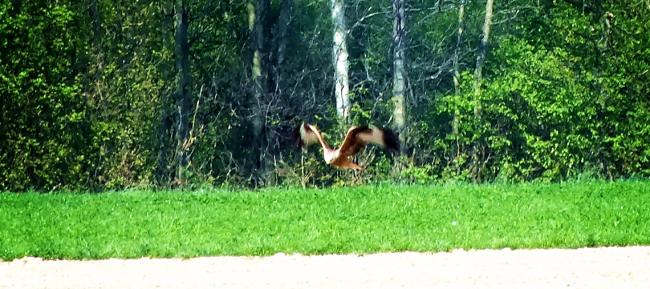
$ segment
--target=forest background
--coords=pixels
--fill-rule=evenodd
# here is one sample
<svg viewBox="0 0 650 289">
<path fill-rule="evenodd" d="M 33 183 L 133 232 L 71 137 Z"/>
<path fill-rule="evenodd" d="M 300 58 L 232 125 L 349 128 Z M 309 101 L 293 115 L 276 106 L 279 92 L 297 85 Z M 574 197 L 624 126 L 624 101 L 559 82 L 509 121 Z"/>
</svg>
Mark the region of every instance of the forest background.
<svg viewBox="0 0 650 289">
<path fill-rule="evenodd" d="M 555 181 L 585 176 L 612 179 L 650 176 L 650 1 L 514 0 L 499 1 L 439 0 L 286 0 L 214 1 L 192 0 L 161 1 L 53 0 L 34 1 L 2 0 L 0 8 L 0 190 L 106 190 L 132 187 L 255 186 L 295 185 L 323 186 L 361 182 L 385 182 L 424 183 L 453 180 L 480 182 Z M 368 149 L 356 160 L 369 168 L 361 174 L 337 172 L 325 165 L 315 148 L 306 154 L 293 147 L 291 134 L 303 120 L 319 125 L 331 142 L 337 142 L 351 124 L 372 124 L 397 130 L 404 145 L 402 154 L 392 157 L 376 149 Z"/>
</svg>

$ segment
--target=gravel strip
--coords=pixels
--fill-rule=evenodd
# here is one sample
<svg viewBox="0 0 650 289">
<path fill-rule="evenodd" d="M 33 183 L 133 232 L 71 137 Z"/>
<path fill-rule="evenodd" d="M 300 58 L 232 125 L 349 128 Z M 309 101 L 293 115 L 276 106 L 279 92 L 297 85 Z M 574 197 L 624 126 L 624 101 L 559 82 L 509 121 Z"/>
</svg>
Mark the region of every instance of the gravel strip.
<svg viewBox="0 0 650 289">
<path fill-rule="evenodd" d="M 142 288 L 375 288 L 595 288 L 619 289 L 626 288 L 650 288 L 650 247 L 610 247 L 599 248 L 532 250 L 456 250 L 444 253 L 387 253 L 364 255 L 337 255 L 309 256 L 280 254 L 268 257 L 207 257 L 187 259 L 117 259 L 84 261 L 50 260 L 29 257 L 8 262 L 0 262 L 0 288 L 66 288 Z"/>
</svg>

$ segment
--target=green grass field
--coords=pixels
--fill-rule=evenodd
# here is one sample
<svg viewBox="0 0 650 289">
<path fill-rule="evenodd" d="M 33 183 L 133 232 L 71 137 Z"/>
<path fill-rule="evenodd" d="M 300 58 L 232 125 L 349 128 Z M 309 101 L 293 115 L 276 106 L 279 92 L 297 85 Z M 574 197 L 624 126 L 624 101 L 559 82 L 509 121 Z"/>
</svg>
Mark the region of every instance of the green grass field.
<svg viewBox="0 0 650 289">
<path fill-rule="evenodd" d="M 31 193 L 0 193 L 0 258 L 7 260 L 27 256 L 50 258 L 85 259 L 152 257 L 184 257 L 218 255 L 267 255 L 279 252 L 310 254 L 390 252 L 397 251 L 443 251 L 455 248 L 530 248 L 639 245 L 650 244 L 650 181 L 623 181 L 615 182 L 593 181 L 554 184 L 402 186 L 370 186 L 323 189 L 268 189 L 254 192 L 244 191 L 161 192 L 135 191 L 94 194 L 64 193 L 43 194 Z"/>
</svg>

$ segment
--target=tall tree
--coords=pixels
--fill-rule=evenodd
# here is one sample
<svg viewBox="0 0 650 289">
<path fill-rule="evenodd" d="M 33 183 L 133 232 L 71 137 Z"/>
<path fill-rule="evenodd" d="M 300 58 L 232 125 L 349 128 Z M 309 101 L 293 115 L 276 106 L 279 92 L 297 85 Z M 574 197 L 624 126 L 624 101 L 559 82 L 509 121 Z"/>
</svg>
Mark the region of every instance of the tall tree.
<svg viewBox="0 0 650 289">
<path fill-rule="evenodd" d="M 456 97 L 460 97 L 460 78 L 459 57 L 462 41 L 462 37 L 464 30 L 465 26 L 464 21 L 466 0 L 459 0 L 458 17 L 458 22 L 457 33 L 456 46 L 454 51 L 453 62 L 453 76 L 454 89 Z M 458 133 L 459 119 L 459 112 L 457 108 L 454 112 L 452 123 L 452 133 L 457 136 Z"/>
<path fill-rule="evenodd" d="M 494 0 L 487 0 L 486 5 L 485 14 L 485 18 L 482 31 L 481 38 L 479 46 L 477 59 L 474 78 L 474 91 L 477 98 L 481 94 L 482 71 L 487 53 L 489 36 L 492 22 L 493 12 L 493 8 Z M 481 106 L 480 101 L 478 99 L 474 110 L 475 115 L 480 116 Z"/>
<path fill-rule="evenodd" d="M 253 150 L 254 152 L 254 170 L 253 175 L 255 184 L 259 185 L 263 184 L 263 178 L 266 173 L 266 136 L 264 135 L 265 119 L 266 96 L 268 92 L 268 33 L 268 16 L 270 8 L 270 0 L 257 0 L 254 2 L 249 2 L 248 8 L 249 20 L 249 29 L 252 35 L 251 45 L 253 49 L 251 69 L 252 85 L 252 101 L 251 106 Z"/>
<path fill-rule="evenodd" d="M 407 114 L 405 104 L 405 18 L 405 13 L 404 0 L 392 0 L 393 12 L 393 94 L 392 101 L 394 105 L 393 116 L 393 124 L 394 128 L 399 134 L 400 142 L 404 143 L 406 138 L 406 122 Z"/>
<path fill-rule="evenodd" d="M 276 82 L 280 87 L 282 77 L 284 76 L 283 73 L 286 70 L 284 66 L 286 59 L 286 54 L 288 38 L 288 33 L 289 25 L 291 21 L 291 17 L 293 6 L 293 0 L 281 0 L 280 9 L 277 26 L 278 24 L 277 34 L 275 40 L 277 47 L 275 53 L 277 53 L 275 70 L 276 72 Z"/>
<path fill-rule="evenodd" d="M 342 123 L 347 123 L 349 120 L 349 116 L 351 105 L 349 98 L 349 66 L 347 45 L 346 40 L 347 30 L 345 18 L 345 9 L 344 0 L 331 0 L 331 14 L 333 25 L 333 54 L 335 73 L 335 87 L 336 109 L 339 120 Z"/>
<path fill-rule="evenodd" d="M 190 156 L 188 152 L 191 145 L 191 140 L 189 137 L 189 116 L 191 108 L 190 80 L 191 80 L 189 63 L 188 20 L 188 9 L 186 3 L 182 0 L 177 0 L 176 7 L 175 57 L 178 76 L 178 81 L 175 94 L 176 108 L 178 115 L 177 129 L 176 133 L 178 166 L 177 167 L 176 184 L 184 184 L 184 173 L 188 166 Z"/>
<path fill-rule="evenodd" d="M 465 7 L 465 0 L 460 0 L 458 10 L 458 18 L 457 33 L 456 46 L 454 51 L 453 62 L 453 76 L 452 74 L 453 79 L 455 94 L 458 95 L 460 94 L 460 80 L 459 61 L 459 57 L 462 41 L 462 36 L 464 32 L 465 24 L 464 25 Z"/>
</svg>

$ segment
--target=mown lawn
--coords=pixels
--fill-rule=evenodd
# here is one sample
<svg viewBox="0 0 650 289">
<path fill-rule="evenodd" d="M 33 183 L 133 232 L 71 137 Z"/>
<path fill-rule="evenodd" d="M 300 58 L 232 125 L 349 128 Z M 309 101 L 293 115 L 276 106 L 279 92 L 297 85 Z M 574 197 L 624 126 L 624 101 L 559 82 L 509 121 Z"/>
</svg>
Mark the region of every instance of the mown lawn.
<svg viewBox="0 0 650 289">
<path fill-rule="evenodd" d="M 237 192 L 221 190 L 194 192 L 173 192 L 132 191 L 95 194 L 63 193 L 44 194 L 32 193 L 0 193 L 0 258 L 6 260 L 28 256 L 51 258 L 82 259 L 153 257 L 184 257 L 218 255 L 267 255 L 279 252 L 310 254 L 386 252 L 393 251 L 443 251 L 455 248 L 528 248 L 645 245 L 650 244 L 650 181 L 624 181 L 614 182 L 593 181 L 555 184 L 403 186 L 370 186 L 323 189 L 268 189 L 254 192 L 246 191 Z"/>
</svg>

